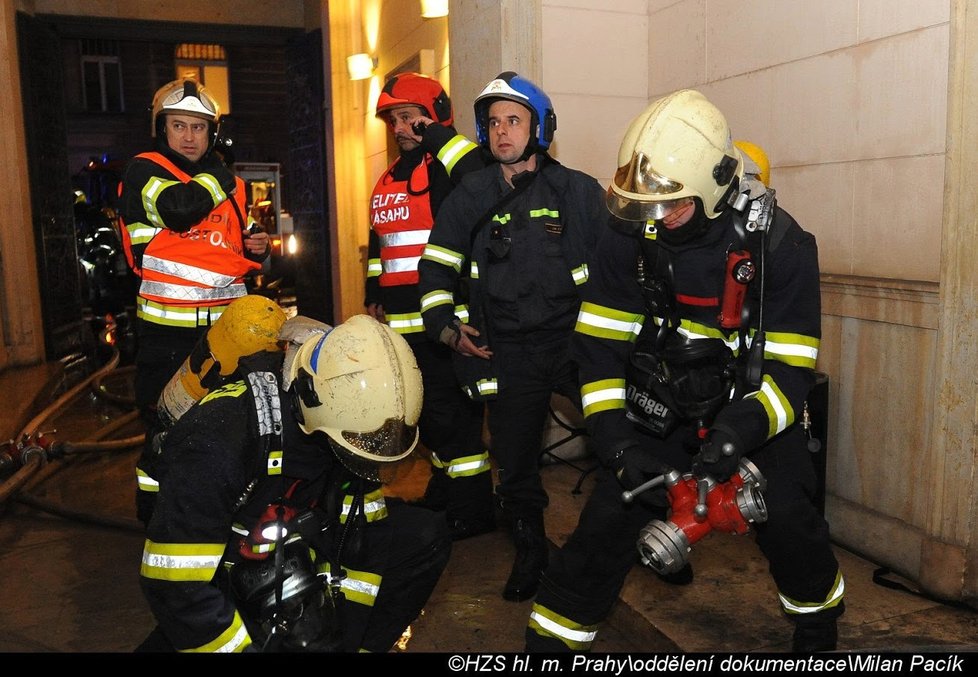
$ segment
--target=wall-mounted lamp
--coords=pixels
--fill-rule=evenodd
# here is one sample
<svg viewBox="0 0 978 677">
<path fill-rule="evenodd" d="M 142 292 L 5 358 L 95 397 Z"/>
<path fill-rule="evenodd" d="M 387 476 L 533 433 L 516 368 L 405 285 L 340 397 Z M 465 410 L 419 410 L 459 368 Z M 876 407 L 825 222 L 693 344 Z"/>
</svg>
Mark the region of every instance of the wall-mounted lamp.
<svg viewBox="0 0 978 677">
<path fill-rule="evenodd" d="M 373 57 L 366 53 L 357 53 L 347 57 L 347 64 L 350 80 L 356 81 L 366 79 L 371 77 L 378 63 L 377 57 Z"/>
<path fill-rule="evenodd" d="M 424 18 L 435 18 L 444 17 L 449 15 L 448 0 L 421 0 L 421 16 Z"/>
</svg>

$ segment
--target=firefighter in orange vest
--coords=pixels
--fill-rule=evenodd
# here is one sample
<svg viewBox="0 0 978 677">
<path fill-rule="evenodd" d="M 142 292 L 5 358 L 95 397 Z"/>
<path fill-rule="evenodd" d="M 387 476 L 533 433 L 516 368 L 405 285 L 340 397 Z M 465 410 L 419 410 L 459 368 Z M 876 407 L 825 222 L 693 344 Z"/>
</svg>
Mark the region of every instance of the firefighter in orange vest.
<svg viewBox="0 0 978 677">
<path fill-rule="evenodd" d="M 386 122 L 399 148 L 399 156 L 377 181 L 370 200 L 371 227 L 365 303 L 366 311 L 404 337 L 410 344 L 423 375 L 425 395 L 420 424 L 421 443 L 431 455 L 432 475 L 420 505 L 445 512 L 453 539 L 458 540 L 485 533 L 495 528 L 491 470 L 488 453 L 482 441 L 484 403 L 469 400 L 456 379 L 450 349 L 425 335 L 418 289 L 418 265 L 440 205 L 466 173 L 482 168 L 489 159 L 478 146 L 453 128 L 453 108 L 439 81 L 416 73 L 400 73 L 388 79 L 377 101 L 376 116 Z"/>
<path fill-rule="evenodd" d="M 147 452 L 159 427 L 155 408 L 162 389 L 195 346 L 200 337 L 234 299 L 246 295 L 245 275 L 259 269 L 269 253 L 268 235 L 255 227 L 246 210 L 244 181 L 234 176 L 215 146 L 220 131 L 220 108 L 216 100 L 194 80 L 182 79 L 168 83 L 157 91 L 153 99 L 151 132 L 155 140 L 154 151 L 139 154 L 127 164 L 120 186 L 120 214 L 124 227 L 122 233 L 128 263 L 141 280 L 137 296 L 137 347 L 134 397 L 147 425 Z"/>
</svg>

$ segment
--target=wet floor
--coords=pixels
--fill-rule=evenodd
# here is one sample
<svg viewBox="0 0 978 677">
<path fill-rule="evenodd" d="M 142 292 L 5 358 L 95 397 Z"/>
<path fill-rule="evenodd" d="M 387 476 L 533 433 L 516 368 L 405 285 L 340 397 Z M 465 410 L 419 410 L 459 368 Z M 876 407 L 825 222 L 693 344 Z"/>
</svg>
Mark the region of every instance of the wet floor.
<svg viewBox="0 0 978 677">
<path fill-rule="evenodd" d="M 101 395 L 87 389 L 38 427 L 58 440 L 76 443 L 77 453 L 48 463 L 24 478 L 22 471 L 0 474 L 0 652 L 131 652 L 155 625 L 139 591 L 138 573 L 143 541 L 141 529 L 133 518 L 135 447 L 114 449 L 108 439 L 129 440 L 141 434 L 137 423 L 118 425 L 131 410 L 126 401 L 131 375 L 121 368 L 101 379 Z M 779 614 L 765 562 L 748 536 L 711 535 L 693 546 L 694 584 L 687 586 L 666 585 L 648 569 L 635 565 L 609 621 L 602 627 L 594 646 L 595 653 L 784 652 L 790 649 L 791 626 Z M 455 543 L 450 563 L 401 651 L 409 653 L 509 653 L 523 650 L 523 634 L 531 602 L 504 602 L 500 594 L 512 561 L 513 547 L 503 530 Z M 883 586 L 874 581 L 878 566 L 840 548 L 836 550 L 846 576 L 847 612 L 839 624 L 839 651 L 906 652 L 978 652 L 978 615 L 970 608 L 945 604 L 913 593 L 913 582 L 887 577 L 910 590 Z M 549 538 L 556 547 L 570 534 L 592 483 L 592 477 L 558 462 L 542 470 L 551 501 L 546 517 Z M 0 376 L 0 384 L 14 403 L 0 420 L 9 427 L 1 435 L 15 437 L 25 418 L 20 410 L 52 370 L 43 367 Z M 391 492 L 409 498 L 423 491 L 428 465 L 419 459 Z M 575 463 L 586 469 L 591 463 L 586 458 Z"/>
</svg>

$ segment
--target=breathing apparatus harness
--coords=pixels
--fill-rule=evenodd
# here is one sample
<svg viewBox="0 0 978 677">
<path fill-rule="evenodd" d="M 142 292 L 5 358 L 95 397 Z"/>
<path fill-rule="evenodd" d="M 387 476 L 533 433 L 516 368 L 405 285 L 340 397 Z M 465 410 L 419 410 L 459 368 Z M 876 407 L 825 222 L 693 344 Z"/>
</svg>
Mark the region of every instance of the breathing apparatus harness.
<svg viewBox="0 0 978 677">
<path fill-rule="evenodd" d="M 358 527 L 363 521 L 364 488 L 361 478 L 327 478 L 322 503 L 311 506 L 292 497 L 305 480 L 295 480 L 284 493 L 269 493 L 270 484 L 262 482 L 281 467 L 283 443 L 282 428 L 279 424 L 262 435 L 263 454 L 258 455 L 264 468 L 255 468 L 255 474 L 233 508 L 236 515 L 256 502 L 266 506 L 257 520 L 250 518 L 250 530 L 244 535 L 236 532 L 238 560 L 230 569 L 228 579 L 231 590 L 263 651 L 337 651 L 341 648 L 342 610 L 346 600 L 341 587 L 346 574 L 340 563 L 341 556 L 359 547 Z M 260 418 L 279 407 L 277 392 L 273 396 L 269 389 L 252 389 Z M 352 495 L 352 502 L 345 520 L 340 520 L 344 495 Z"/>
<path fill-rule="evenodd" d="M 640 336 L 629 362 L 627 377 L 628 419 L 658 437 L 666 437 L 684 420 L 693 421 L 703 434 L 718 411 L 726 403 L 758 388 L 763 374 L 765 337 L 763 321 L 763 291 L 765 280 L 765 253 L 779 245 L 786 229 L 777 227 L 774 218 L 776 202 L 774 189 L 765 188 L 754 198 L 750 188 L 763 185 L 746 181 L 728 203 L 734 211 L 734 226 L 739 242 L 728 250 L 718 321 L 720 328 L 739 330 L 741 346 L 750 346 L 746 356 L 737 357 L 720 338 L 687 340 L 678 333 L 680 320 L 673 280 L 672 262 L 666 250 L 647 237 L 641 239 L 642 253 L 638 262 L 638 275 L 648 315 L 663 319 L 651 338 Z M 749 335 L 754 305 L 757 313 L 756 331 Z M 751 295 L 748 303 L 748 290 L 757 289 Z"/>
</svg>

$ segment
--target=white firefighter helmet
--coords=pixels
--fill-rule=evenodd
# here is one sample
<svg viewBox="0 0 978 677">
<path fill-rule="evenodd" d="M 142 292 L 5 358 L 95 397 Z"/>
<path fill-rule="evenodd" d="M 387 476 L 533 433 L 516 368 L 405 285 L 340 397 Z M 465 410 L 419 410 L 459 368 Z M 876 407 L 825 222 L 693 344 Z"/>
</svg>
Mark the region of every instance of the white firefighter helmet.
<svg viewBox="0 0 978 677">
<path fill-rule="evenodd" d="M 352 472 L 369 480 L 385 482 L 392 478 L 391 466 L 410 455 L 418 442 L 418 428 L 423 396 L 421 375 L 411 348 L 403 338 L 388 327 L 367 315 L 356 315 L 317 338 L 311 338 L 300 346 L 286 376 L 297 397 L 299 426 L 307 434 L 324 433 L 341 462 Z"/>
<path fill-rule="evenodd" d="M 617 170 L 607 194 L 608 209 L 615 215 L 627 221 L 643 221 L 662 218 L 682 199 L 699 198 L 708 219 L 716 218 L 725 207 L 731 191 L 737 188 L 745 167 L 740 151 L 734 146 L 726 119 L 718 109 L 696 90 L 681 90 L 652 102 L 628 127 L 619 149 Z"/>
<path fill-rule="evenodd" d="M 177 79 L 159 88 L 154 96 L 152 107 L 151 133 L 153 137 L 160 136 L 163 128 L 165 115 L 171 113 L 201 118 L 212 123 L 212 131 L 216 132 L 221 115 L 219 103 L 203 86 L 191 79 Z"/>
</svg>

